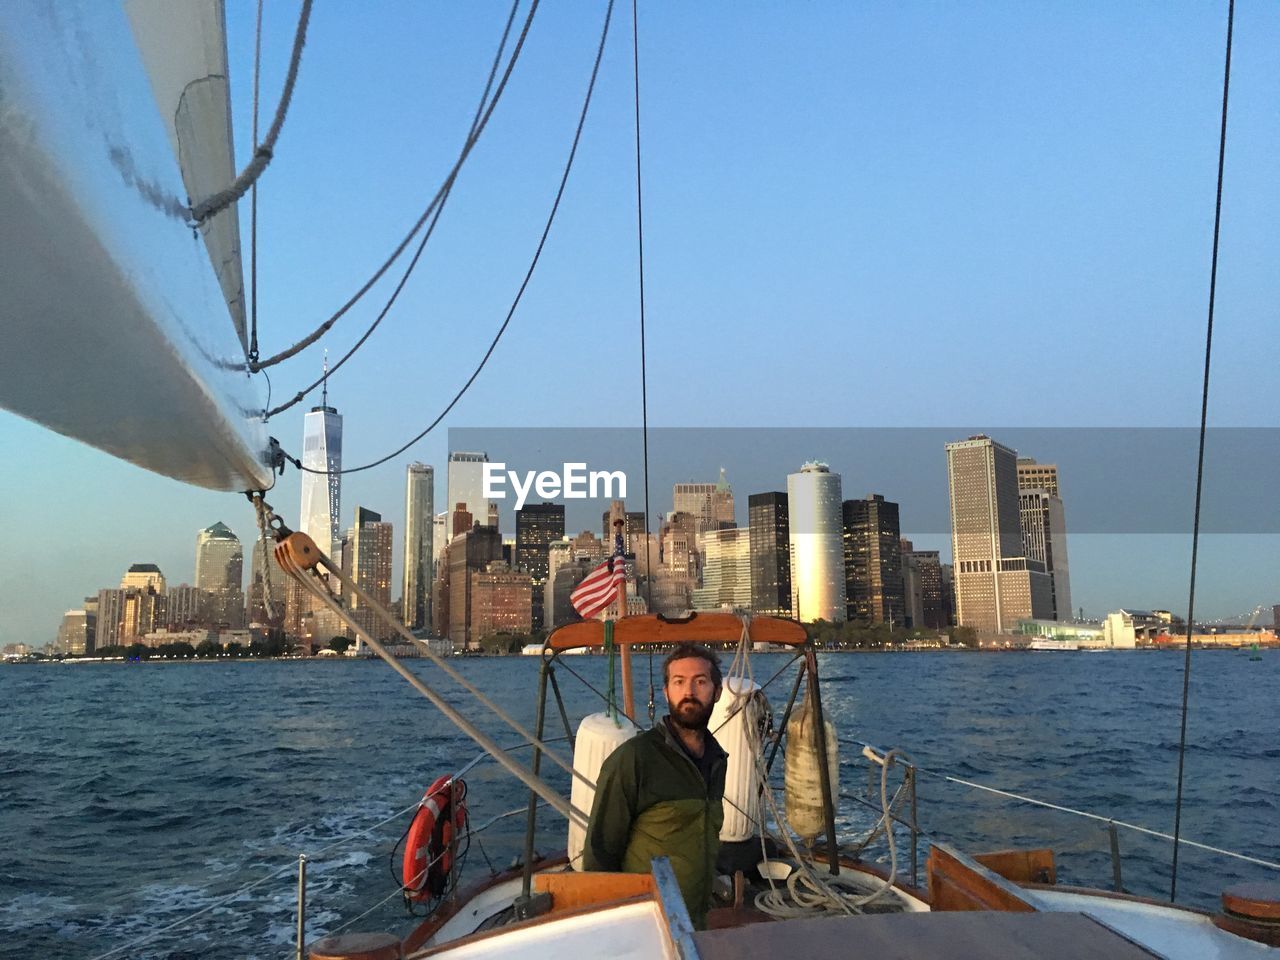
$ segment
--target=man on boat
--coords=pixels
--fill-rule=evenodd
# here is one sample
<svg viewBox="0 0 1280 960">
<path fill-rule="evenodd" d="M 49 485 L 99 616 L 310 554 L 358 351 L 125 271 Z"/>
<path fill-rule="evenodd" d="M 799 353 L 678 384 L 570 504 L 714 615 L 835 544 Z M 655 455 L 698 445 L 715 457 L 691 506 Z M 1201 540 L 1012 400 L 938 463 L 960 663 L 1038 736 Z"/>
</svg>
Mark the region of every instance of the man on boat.
<svg viewBox="0 0 1280 960">
<path fill-rule="evenodd" d="M 589 871 L 649 873 L 655 856 L 668 856 L 694 925 L 703 929 L 710 904 L 722 821 L 727 754 L 707 729 L 712 710 L 722 691 L 722 671 L 716 653 L 698 644 L 678 647 L 664 662 L 664 691 L 671 711 L 653 727 L 622 744 L 606 759 L 600 771 L 585 842 L 584 867 Z"/>
</svg>

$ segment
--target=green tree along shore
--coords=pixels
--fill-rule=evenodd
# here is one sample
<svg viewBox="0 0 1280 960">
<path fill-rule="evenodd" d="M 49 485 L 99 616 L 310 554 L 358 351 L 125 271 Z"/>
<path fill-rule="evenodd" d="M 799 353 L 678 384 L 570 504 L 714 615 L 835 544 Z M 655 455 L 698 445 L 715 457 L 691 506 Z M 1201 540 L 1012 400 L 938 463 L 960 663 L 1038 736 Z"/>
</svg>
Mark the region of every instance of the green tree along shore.
<svg viewBox="0 0 1280 960">
<path fill-rule="evenodd" d="M 944 645 L 949 644 L 976 648 L 978 641 L 977 631 L 971 627 L 952 627 L 947 631 L 893 628 L 887 623 L 873 623 L 854 621 L 847 621 L 838 623 L 818 620 L 804 626 L 809 637 L 821 649 L 836 650 L 855 650 L 888 649 L 910 643 L 938 643 Z"/>
<path fill-rule="evenodd" d="M 952 627 L 946 631 L 893 629 L 886 623 L 874 624 L 852 621 L 838 623 L 819 620 L 804 626 L 809 638 L 822 650 L 890 650 L 910 644 L 975 648 L 979 645 L 977 631 L 971 627 Z M 103 647 L 91 654 L 90 658 L 137 660 L 160 659 L 175 660 L 234 659 L 258 659 L 283 657 L 295 652 L 283 637 L 276 635 L 243 644 L 234 641 L 223 645 L 209 638 L 194 646 L 186 642 L 167 643 L 152 647 L 139 643 Z M 543 644 L 548 631 L 540 630 L 528 634 L 504 632 L 481 638 L 477 652 L 487 656 L 518 654 L 528 645 Z M 336 635 L 324 647 L 338 654 L 345 653 L 352 640 Z"/>
<path fill-rule="evenodd" d="M 93 653 L 91 657 L 107 659 L 120 658 L 131 660 L 164 659 L 266 658 L 281 657 L 290 652 L 284 639 L 279 636 L 253 640 L 248 646 L 235 641 L 224 645 L 208 638 L 195 647 L 187 642 L 164 643 L 153 647 L 140 643 L 104 646 Z"/>
</svg>

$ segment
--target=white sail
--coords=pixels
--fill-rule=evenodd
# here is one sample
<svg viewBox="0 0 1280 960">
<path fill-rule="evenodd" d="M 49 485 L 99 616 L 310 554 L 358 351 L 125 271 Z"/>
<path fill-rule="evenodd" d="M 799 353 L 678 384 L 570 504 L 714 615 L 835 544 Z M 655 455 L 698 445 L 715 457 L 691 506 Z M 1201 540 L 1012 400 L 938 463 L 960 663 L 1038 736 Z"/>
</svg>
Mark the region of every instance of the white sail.
<svg viewBox="0 0 1280 960">
<path fill-rule="evenodd" d="M 0 4 L 0 407 L 164 475 L 214 489 L 241 490 L 265 486 L 270 474 L 262 458 L 261 392 L 245 370 L 244 351 L 204 244 L 187 223 L 187 189 L 171 143 L 185 150 L 185 124 L 199 122 L 193 99 L 168 133 L 126 15 L 118 4 L 89 0 L 6 0 Z M 205 39 L 205 48 L 226 42 Z"/>
<path fill-rule="evenodd" d="M 126 0 L 124 5 L 173 153 L 177 159 L 190 203 L 195 204 L 230 185 L 236 176 L 231 115 L 224 3 L 220 0 Z M 199 227 L 243 347 L 248 350 L 238 208 L 233 203 Z"/>
</svg>

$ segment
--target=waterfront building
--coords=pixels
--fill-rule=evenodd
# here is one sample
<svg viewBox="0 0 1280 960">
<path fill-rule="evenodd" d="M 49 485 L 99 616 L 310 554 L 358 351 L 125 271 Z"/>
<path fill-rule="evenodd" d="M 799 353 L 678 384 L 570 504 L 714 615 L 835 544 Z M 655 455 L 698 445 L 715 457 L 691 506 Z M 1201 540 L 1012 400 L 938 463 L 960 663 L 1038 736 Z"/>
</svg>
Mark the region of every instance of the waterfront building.
<svg viewBox="0 0 1280 960">
<path fill-rule="evenodd" d="M 321 550 L 332 557 L 337 553 L 340 533 L 343 420 L 337 409 L 329 405 L 327 399 L 327 362 L 326 358 L 326 377 L 322 393 L 322 402 L 304 415 L 301 486 L 300 531 L 310 536 Z"/>
<path fill-rule="evenodd" d="M 944 603 L 943 574 L 939 551 L 915 550 L 910 540 L 903 539 L 901 543 L 904 596 L 907 626 L 912 629 L 942 630 L 948 625 Z"/>
<path fill-rule="evenodd" d="M 1072 613 L 1064 504 L 1059 491 L 1059 481 L 1056 465 L 1038 464 L 1033 458 L 1019 458 L 1017 462 L 1020 511 L 1025 556 L 1043 562 L 1050 579 L 1052 620 L 1067 620 L 1072 618 Z"/>
<path fill-rule="evenodd" d="M 148 586 L 144 588 L 131 587 L 124 590 L 119 640 L 118 642 L 125 645 L 135 642 L 140 642 L 145 635 L 162 627 L 165 621 L 166 601 L 165 595 Z"/>
<path fill-rule="evenodd" d="M 403 623 L 412 630 L 427 626 L 430 622 L 431 582 L 434 574 L 433 552 L 434 544 L 434 470 L 432 466 L 414 462 L 407 466 L 404 545 L 403 606 Z"/>
<path fill-rule="evenodd" d="M 957 623 L 991 633 L 1012 631 L 1020 619 L 1049 618 L 1052 612 L 1051 584 L 1043 562 L 1027 557 L 1022 536 L 1015 451 L 982 434 L 946 445 L 948 472 Z"/>
<path fill-rule="evenodd" d="M 576 555 L 559 565 L 545 586 L 544 612 L 545 628 L 552 629 L 581 619 L 572 605 L 570 597 L 573 590 L 599 562 L 599 558 Z"/>
<path fill-rule="evenodd" d="M 516 528 L 514 568 L 528 574 L 531 579 L 532 624 L 534 629 L 542 629 L 544 622 L 545 588 L 550 575 L 550 552 L 553 545 L 563 541 L 565 529 L 565 510 L 563 504 L 545 502 L 540 504 L 530 504 L 516 512 Z"/>
<path fill-rule="evenodd" d="M 787 494 L 782 492 L 767 492 L 750 495 L 748 500 L 749 522 L 749 546 L 751 558 L 751 609 L 757 614 L 777 616 L 791 616 L 791 585 Z"/>
<path fill-rule="evenodd" d="M 471 592 L 470 639 L 477 647 L 483 638 L 499 633 L 515 633 L 528 634 L 532 629 L 532 602 L 533 578 L 526 572 L 511 569 L 505 561 L 491 561 L 481 569 L 473 571 L 474 580 Z"/>
<path fill-rule="evenodd" d="M 578 557 L 598 560 L 603 559 L 612 552 L 612 541 L 607 542 L 597 538 L 589 531 L 583 531 L 570 539 L 574 556 Z"/>
<path fill-rule="evenodd" d="M 203 618 L 211 623 L 223 624 L 232 629 L 242 628 L 244 624 L 243 557 L 241 542 L 225 524 L 218 522 L 197 534 L 195 569 L 195 586 L 207 593 L 207 603 L 203 610 Z"/>
<path fill-rule="evenodd" d="M 846 618 L 846 583 L 843 552 L 843 528 L 841 476 L 831 472 L 827 464 L 811 460 L 804 464 L 800 471 L 787 476 L 789 545 L 792 615 L 801 622 L 825 621 L 842 623 Z"/>
<path fill-rule="evenodd" d="M 210 617 L 208 612 L 213 604 L 209 592 L 199 587 L 185 584 L 168 589 L 165 622 L 167 628 L 171 630 L 181 629 L 195 625 L 208 623 Z"/>
<path fill-rule="evenodd" d="M 1015 631 L 1018 635 L 1068 641 L 1076 643 L 1080 649 L 1107 649 L 1113 647 L 1106 637 L 1105 624 L 1072 622 L 1067 624 L 1056 620 L 1044 620 L 1024 619 L 1019 622 Z M 1133 644 L 1124 644 L 1126 648 Z"/>
<path fill-rule="evenodd" d="M 623 520 L 624 549 L 627 553 L 634 554 L 636 544 L 641 543 L 645 530 L 645 514 L 641 511 L 626 511 L 623 500 L 612 500 L 610 509 L 602 513 L 602 540 L 612 546 L 615 534 L 614 521 L 619 519 Z"/>
<path fill-rule="evenodd" d="M 105 588 L 98 591 L 97 600 L 96 649 L 119 645 L 123 619 L 123 612 L 125 589 Z"/>
<path fill-rule="evenodd" d="M 692 601 L 694 610 L 717 610 L 727 607 L 750 611 L 752 598 L 750 528 L 725 528 L 704 532 L 703 541 L 704 557 L 702 585 L 693 591 Z"/>
<path fill-rule="evenodd" d="M 451 534 L 451 538 L 471 529 L 473 522 L 484 523 L 489 517 L 490 501 L 483 496 L 484 486 L 484 465 L 490 461 L 486 452 L 470 452 L 454 451 L 449 454 L 447 469 L 447 503 L 450 515 L 447 527 Z M 464 526 L 457 523 L 453 515 L 460 510 L 470 514 Z"/>
<path fill-rule="evenodd" d="M 448 625 L 445 634 L 452 642 L 455 650 L 475 649 L 472 625 L 473 604 L 472 599 L 476 574 L 484 570 L 490 563 L 501 560 L 501 536 L 495 527 L 476 525 L 451 540 L 448 546 L 448 601 Z"/>
<path fill-rule="evenodd" d="M 843 550 L 845 569 L 847 619 L 867 623 L 885 623 L 902 627 L 906 617 L 900 541 L 899 505 L 878 494 L 870 494 L 865 499 L 844 501 L 842 506 Z"/>
<path fill-rule="evenodd" d="M 1150 611 L 1122 609 L 1108 614 L 1103 625 L 1103 633 L 1105 646 L 1113 648 L 1130 648 L 1153 641 L 1160 635 L 1169 633 L 1171 622 L 1161 617 L 1159 611 Z"/>
<path fill-rule="evenodd" d="M 344 570 L 356 585 L 369 595 L 371 599 L 384 608 L 391 606 L 390 585 L 392 568 L 393 532 L 391 523 L 383 522 L 379 513 L 357 506 L 355 513 L 355 524 L 348 536 L 349 548 L 343 551 Z M 392 634 L 391 629 L 366 605 L 356 596 L 351 596 L 349 604 L 353 617 L 362 628 L 381 641 Z M 363 643 L 357 642 L 356 649 L 361 649 Z"/>
<path fill-rule="evenodd" d="M 954 579 L 954 565 L 950 563 L 941 563 L 943 623 L 948 627 L 956 624 L 955 584 Z"/>
<path fill-rule="evenodd" d="M 1019 490 L 1043 489 L 1053 496 L 1060 496 L 1059 485 L 1058 469 L 1056 464 L 1042 464 L 1029 457 L 1017 457 L 1016 466 Z"/>
<path fill-rule="evenodd" d="M 718 481 L 714 483 L 678 483 L 673 486 L 673 512 L 688 514 L 695 518 L 697 527 L 696 534 L 723 526 L 733 527 L 736 523 L 734 500 L 732 490 L 726 479 L 725 470 L 721 468 Z"/>
<path fill-rule="evenodd" d="M 442 558 L 449 539 L 450 532 L 449 527 L 449 512 L 446 510 L 434 515 L 432 526 L 432 539 L 433 577 L 439 577 Z"/>
<path fill-rule="evenodd" d="M 163 595 L 166 591 L 166 580 L 158 565 L 147 563 L 139 563 L 131 565 L 121 581 L 121 589 L 152 589 L 155 593 Z"/>
<path fill-rule="evenodd" d="M 64 653 L 75 656 L 80 656 L 93 653 L 95 648 L 94 641 L 94 620 L 84 609 L 68 610 L 61 620 L 57 638 L 58 648 Z"/>
<path fill-rule="evenodd" d="M 465 502 L 460 501 L 454 505 L 454 509 L 449 514 L 451 523 L 450 540 L 471 530 L 473 526 L 473 515 L 466 507 Z"/>
</svg>

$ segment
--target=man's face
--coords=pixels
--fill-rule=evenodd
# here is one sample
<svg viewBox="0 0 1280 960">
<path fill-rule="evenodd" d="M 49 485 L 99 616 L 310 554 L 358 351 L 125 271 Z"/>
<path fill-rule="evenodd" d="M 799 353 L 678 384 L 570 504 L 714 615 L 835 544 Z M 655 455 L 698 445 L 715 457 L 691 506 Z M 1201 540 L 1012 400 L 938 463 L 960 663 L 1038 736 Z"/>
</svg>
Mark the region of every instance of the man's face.
<svg viewBox="0 0 1280 960">
<path fill-rule="evenodd" d="M 703 730 L 707 728 L 714 704 L 720 698 L 721 688 L 712 680 L 711 663 L 700 657 L 692 656 L 677 660 L 669 665 L 665 691 L 673 723 L 690 730 Z"/>
</svg>

